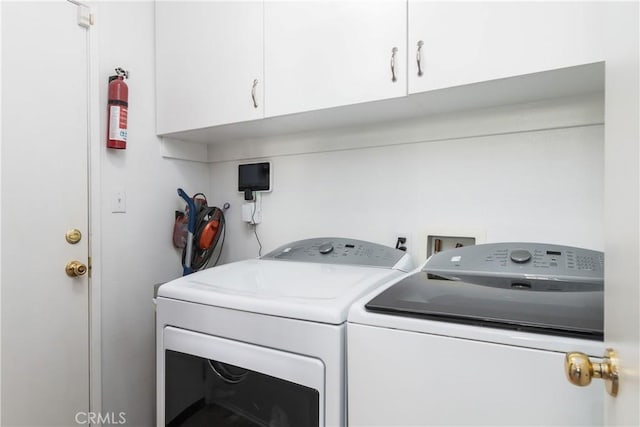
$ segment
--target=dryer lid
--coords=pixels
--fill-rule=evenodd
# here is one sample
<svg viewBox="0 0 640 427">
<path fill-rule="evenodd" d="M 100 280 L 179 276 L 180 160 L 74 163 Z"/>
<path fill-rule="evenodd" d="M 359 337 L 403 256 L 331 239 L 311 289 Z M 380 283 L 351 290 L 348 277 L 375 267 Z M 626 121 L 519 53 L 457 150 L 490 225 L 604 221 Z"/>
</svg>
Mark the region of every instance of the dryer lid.
<svg viewBox="0 0 640 427">
<path fill-rule="evenodd" d="M 158 293 L 159 298 L 168 298 L 213 306 L 262 314 L 334 324 L 340 324 L 346 321 L 348 309 L 352 303 L 368 292 L 406 273 L 396 269 L 300 262 L 284 262 L 266 259 L 254 259 L 227 264 L 197 272 L 160 286 Z"/>
</svg>

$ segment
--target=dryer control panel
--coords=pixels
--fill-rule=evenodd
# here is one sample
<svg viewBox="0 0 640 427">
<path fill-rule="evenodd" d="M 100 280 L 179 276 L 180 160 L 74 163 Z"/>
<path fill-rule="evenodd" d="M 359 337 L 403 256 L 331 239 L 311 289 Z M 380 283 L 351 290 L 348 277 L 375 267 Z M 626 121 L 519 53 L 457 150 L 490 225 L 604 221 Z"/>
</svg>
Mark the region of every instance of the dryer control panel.
<svg viewBox="0 0 640 427">
<path fill-rule="evenodd" d="M 603 289 L 604 275 L 604 253 L 596 251 L 567 246 L 533 243 L 494 243 L 471 246 L 444 251 L 433 255 L 424 266 L 423 271 L 443 278 L 493 286 L 546 291 L 595 291 Z"/>
<path fill-rule="evenodd" d="M 332 238 L 314 238 L 294 242 L 284 245 L 261 257 L 261 259 L 267 259 L 347 265 L 358 265 L 376 267 L 400 269 L 406 271 L 411 269 L 409 254 L 394 248 L 370 242 L 352 239 L 330 237 Z"/>
</svg>

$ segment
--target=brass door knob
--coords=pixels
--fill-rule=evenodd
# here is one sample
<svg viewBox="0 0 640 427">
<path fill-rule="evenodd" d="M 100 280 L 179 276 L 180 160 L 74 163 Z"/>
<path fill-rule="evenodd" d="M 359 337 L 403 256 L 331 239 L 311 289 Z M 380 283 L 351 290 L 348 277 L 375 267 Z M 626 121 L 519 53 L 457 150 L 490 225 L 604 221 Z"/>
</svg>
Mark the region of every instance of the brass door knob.
<svg viewBox="0 0 640 427">
<path fill-rule="evenodd" d="M 73 277 L 81 276 L 85 274 L 87 271 L 87 266 L 84 264 L 78 261 L 71 261 L 66 265 L 65 270 L 68 276 Z"/>
<path fill-rule="evenodd" d="M 565 373 L 569 382 L 577 386 L 588 386 L 591 382 L 592 378 L 601 378 L 605 380 L 605 384 L 607 391 L 610 395 L 615 397 L 617 395 L 619 386 L 619 371 L 618 360 L 615 352 L 611 349 L 607 349 L 601 363 L 592 362 L 586 354 L 578 352 L 571 352 L 566 354 L 565 359 Z"/>
</svg>

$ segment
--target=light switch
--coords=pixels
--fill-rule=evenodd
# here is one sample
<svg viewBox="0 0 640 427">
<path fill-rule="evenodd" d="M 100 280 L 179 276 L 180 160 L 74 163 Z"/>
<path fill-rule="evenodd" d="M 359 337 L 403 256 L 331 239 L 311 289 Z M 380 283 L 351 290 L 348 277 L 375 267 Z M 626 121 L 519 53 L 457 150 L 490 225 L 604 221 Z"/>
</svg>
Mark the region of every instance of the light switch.
<svg viewBox="0 0 640 427">
<path fill-rule="evenodd" d="M 126 213 L 126 193 L 123 191 L 116 191 L 113 193 L 112 204 L 112 213 Z"/>
</svg>

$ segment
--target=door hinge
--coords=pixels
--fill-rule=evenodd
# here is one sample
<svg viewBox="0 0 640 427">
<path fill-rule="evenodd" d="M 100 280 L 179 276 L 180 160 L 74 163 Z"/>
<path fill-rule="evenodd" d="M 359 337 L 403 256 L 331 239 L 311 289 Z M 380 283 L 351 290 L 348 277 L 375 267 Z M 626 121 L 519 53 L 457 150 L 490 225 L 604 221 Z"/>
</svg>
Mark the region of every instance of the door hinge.
<svg viewBox="0 0 640 427">
<path fill-rule="evenodd" d="M 77 17 L 78 25 L 85 28 L 90 28 L 90 26 L 94 25 L 94 15 L 90 12 L 90 8 L 87 6 L 82 4 L 78 4 L 77 7 L 78 12 Z"/>
</svg>

